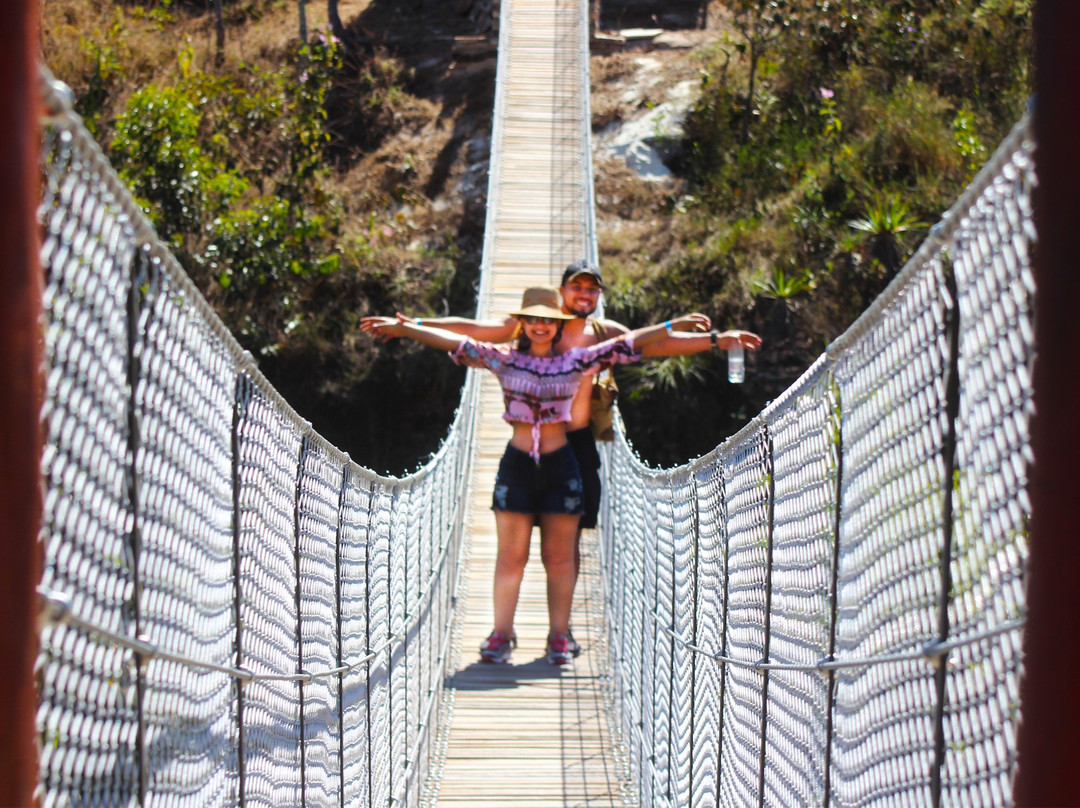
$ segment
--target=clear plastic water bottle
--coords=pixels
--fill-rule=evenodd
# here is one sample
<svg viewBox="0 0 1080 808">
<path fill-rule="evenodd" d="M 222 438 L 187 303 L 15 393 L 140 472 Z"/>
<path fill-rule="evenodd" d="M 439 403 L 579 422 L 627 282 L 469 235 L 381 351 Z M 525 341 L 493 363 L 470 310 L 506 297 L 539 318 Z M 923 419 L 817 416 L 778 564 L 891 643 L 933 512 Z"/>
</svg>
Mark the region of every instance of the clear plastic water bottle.
<svg viewBox="0 0 1080 808">
<path fill-rule="evenodd" d="M 745 375 L 745 364 L 744 349 L 741 343 L 735 343 L 729 347 L 727 351 L 728 361 L 728 382 L 734 384 L 740 384 L 744 381 Z"/>
</svg>

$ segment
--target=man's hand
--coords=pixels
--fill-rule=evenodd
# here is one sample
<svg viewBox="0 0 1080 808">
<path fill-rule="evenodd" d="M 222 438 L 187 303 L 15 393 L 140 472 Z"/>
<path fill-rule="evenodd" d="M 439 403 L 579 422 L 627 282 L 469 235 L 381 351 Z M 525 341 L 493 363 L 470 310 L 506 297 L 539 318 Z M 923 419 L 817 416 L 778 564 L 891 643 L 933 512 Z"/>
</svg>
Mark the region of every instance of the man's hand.
<svg viewBox="0 0 1080 808">
<path fill-rule="evenodd" d="M 695 312 L 676 318 L 671 319 L 671 329 L 675 331 L 708 332 L 711 328 L 711 320 L 707 315 L 700 313 Z"/>
<path fill-rule="evenodd" d="M 734 345 L 740 344 L 745 348 L 756 350 L 762 345 L 762 340 L 760 336 L 752 332 L 740 330 L 731 330 L 717 334 L 717 346 L 725 350 Z"/>
</svg>

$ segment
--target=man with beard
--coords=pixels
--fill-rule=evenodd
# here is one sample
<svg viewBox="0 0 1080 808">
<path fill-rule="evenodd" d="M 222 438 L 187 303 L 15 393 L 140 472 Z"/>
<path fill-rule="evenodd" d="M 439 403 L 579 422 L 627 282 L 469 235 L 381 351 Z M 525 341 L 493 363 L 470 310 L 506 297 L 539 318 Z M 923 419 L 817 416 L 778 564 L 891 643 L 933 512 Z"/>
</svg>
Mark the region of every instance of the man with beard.
<svg viewBox="0 0 1080 808">
<path fill-rule="evenodd" d="M 604 289 L 599 267 L 585 260 L 570 263 L 564 271 L 559 289 L 563 312 L 574 317 L 564 322 L 561 338 L 553 348 L 557 354 L 575 347 L 588 347 L 629 332 L 627 327 L 612 320 L 593 317 Z M 577 458 L 583 481 L 584 513 L 578 527 L 578 539 L 582 528 L 596 528 L 601 495 L 600 459 L 590 424 L 593 378 L 586 376 L 582 381 L 573 401 L 566 437 Z M 752 332 L 735 330 L 720 333 L 711 330 L 711 319 L 704 314 L 692 313 L 669 321 L 670 336 L 643 347 L 642 354 L 644 358 L 687 355 L 717 348 L 726 349 L 738 344 L 753 350 L 761 346 L 762 339 Z M 485 321 L 458 317 L 416 318 L 416 324 L 429 325 L 465 335 L 482 342 L 503 343 L 513 339 L 519 326 L 516 318 L 509 316 L 504 319 Z M 361 320 L 361 329 L 375 335 L 377 327 L 395 319 L 384 317 L 366 317 Z M 581 649 L 570 635 L 571 649 L 576 657 Z M 575 571 L 580 565 L 580 540 L 575 555 Z"/>
</svg>

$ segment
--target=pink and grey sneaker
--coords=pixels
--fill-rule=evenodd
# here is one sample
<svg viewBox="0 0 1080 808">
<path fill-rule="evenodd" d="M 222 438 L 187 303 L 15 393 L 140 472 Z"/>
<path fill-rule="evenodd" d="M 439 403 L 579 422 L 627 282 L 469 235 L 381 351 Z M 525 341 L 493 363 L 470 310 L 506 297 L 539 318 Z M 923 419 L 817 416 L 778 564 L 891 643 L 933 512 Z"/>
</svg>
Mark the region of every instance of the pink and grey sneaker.
<svg viewBox="0 0 1080 808">
<path fill-rule="evenodd" d="M 581 646 L 575 639 L 570 629 L 568 629 L 566 636 L 569 650 L 573 658 L 577 658 L 581 652 Z"/>
<path fill-rule="evenodd" d="M 508 661 L 513 649 L 516 645 L 516 637 L 512 634 L 508 636 L 505 632 L 493 631 L 481 645 L 480 650 L 481 663 L 504 663 Z"/>
<path fill-rule="evenodd" d="M 574 655 L 568 637 L 560 634 L 551 634 L 548 639 L 547 646 L 547 659 L 549 663 L 556 665 L 564 665 L 571 662 Z"/>
</svg>

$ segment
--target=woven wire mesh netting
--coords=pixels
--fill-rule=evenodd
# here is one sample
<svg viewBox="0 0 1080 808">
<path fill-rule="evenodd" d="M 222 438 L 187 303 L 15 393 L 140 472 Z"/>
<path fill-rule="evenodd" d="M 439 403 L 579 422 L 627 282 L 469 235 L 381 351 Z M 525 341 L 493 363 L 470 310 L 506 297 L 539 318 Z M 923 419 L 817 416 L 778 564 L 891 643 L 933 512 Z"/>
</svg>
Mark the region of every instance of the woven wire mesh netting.
<svg viewBox="0 0 1080 808">
<path fill-rule="evenodd" d="M 1026 495 L 1033 346 L 1031 299 L 1033 147 L 1026 119 L 1017 127 L 885 293 L 789 390 L 741 431 L 711 453 L 675 470 L 645 468 L 623 438 L 603 450 L 606 481 L 602 533 L 610 631 L 611 691 L 642 806 L 1008 805 L 1015 756 L 1028 501 Z"/>
<path fill-rule="evenodd" d="M 58 90 L 48 86 L 40 218 L 44 235 L 46 368 L 42 593 L 47 607 L 39 659 L 40 800 L 44 806 L 166 804 L 199 805 L 417 805 L 432 751 L 432 729 L 441 700 L 458 568 L 472 429 L 466 416 L 477 385 L 471 377 L 451 436 L 425 468 L 402 480 L 377 476 L 327 444 L 280 399 L 206 305 L 152 230 Z"/>
</svg>

